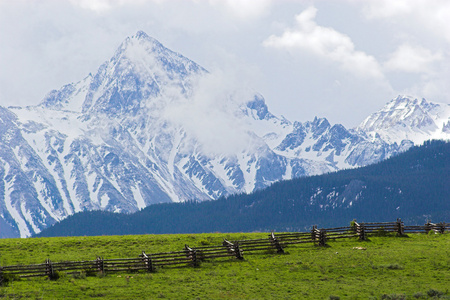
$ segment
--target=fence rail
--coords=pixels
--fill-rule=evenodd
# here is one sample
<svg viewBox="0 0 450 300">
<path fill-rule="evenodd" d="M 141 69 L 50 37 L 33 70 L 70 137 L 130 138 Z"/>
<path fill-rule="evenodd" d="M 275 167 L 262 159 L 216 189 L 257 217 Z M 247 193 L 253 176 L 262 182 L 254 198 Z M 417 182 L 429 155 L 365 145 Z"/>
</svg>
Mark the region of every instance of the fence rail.
<svg viewBox="0 0 450 300">
<path fill-rule="evenodd" d="M 128 258 L 105 259 L 100 257 L 90 261 L 75 261 L 53 262 L 48 259 L 44 263 L 28 265 L 18 265 L 0 266 L 0 285 L 5 275 L 9 274 L 21 277 L 31 277 L 46 276 L 52 279 L 57 278 L 60 271 L 68 274 L 72 274 L 85 272 L 86 274 L 122 272 L 135 272 L 143 270 L 154 273 L 158 268 L 170 267 L 199 266 L 201 261 L 222 258 L 229 258 L 244 259 L 244 253 L 251 255 L 256 252 L 265 251 L 284 253 L 284 249 L 292 245 L 309 243 L 320 246 L 327 246 L 327 241 L 348 238 L 358 238 L 365 241 L 370 235 L 389 233 L 395 233 L 400 236 L 409 233 L 429 233 L 430 231 L 442 234 L 450 230 L 450 223 L 433 223 L 429 222 L 420 226 L 416 225 L 406 226 L 398 219 L 394 222 L 381 222 L 359 223 L 354 220 L 351 226 L 320 229 L 315 226 L 308 232 L 272 233 L 265 239 L 258 239 L 229 241 L 224 239 L 222 245 L 190 247 L 186 244 L 183 250 L 148 254 L 143 251 L 138 257 Z"/>
</svg>

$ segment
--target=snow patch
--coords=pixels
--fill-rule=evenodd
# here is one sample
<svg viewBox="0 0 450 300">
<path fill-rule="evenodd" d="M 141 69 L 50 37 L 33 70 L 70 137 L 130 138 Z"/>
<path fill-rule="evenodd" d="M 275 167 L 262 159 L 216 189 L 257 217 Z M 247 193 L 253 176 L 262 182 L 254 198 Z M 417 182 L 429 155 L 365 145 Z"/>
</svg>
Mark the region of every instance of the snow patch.
<svg viewBox="0 0 450 300">
<path fill-rule="evenodd" d="M 23 238 L 31 236 L 31 234 L 29 230 L 26 222 L 22 217 L 22 216 L 18 210 L 14 207 L 13 208 L 12 200 L 10 196 L 10 191 L 14 189 L 14 186 L 15 176 L 13 177 L 8 181 L 6 179 L 6 174 L 9 172 L 9 166 L 10 165 L 5 162 L 5 171 L 7 170 L 8 172 L 5 172 L 5 175 L 3 179 L 3 180 L 5 184 L 5 197 L 4 197 L 6 209 L 12 217 L 16 223 L 18 227 L 20 233 L 20 237 Z M 7 168 L 6 166 L 7 164 L 8 166 Z"/>
<path fill-rule="evenodd" d="M 137 205 L 137 208 L 140 210 L 146 207 L 145 201 L 143 198 L 139 188 L 137 187 L 131 187 L 132 193 Z"/>
<path fill-rule="evenodd" d="M 110 199 L 110 198 L 107 193 L 106 193 L 102 194 L 102 195 L 100 199 L 100 205 L 102 209 L 105 209 L 109 203 Z"/>
<path fill-rule="evenodd" d="M 40 230 L 36 225 L 34 222 L 33 218 L 30 211 L 26 209 L 26 203 L 24 202 L 22 202 L 20 206 L 21 208 L 21 212 L 25 219 L 28 223 L 29 224 L 30 224 L 32 228 L 35 233 L 39 233 L 40 231 Z"/>
</svg>

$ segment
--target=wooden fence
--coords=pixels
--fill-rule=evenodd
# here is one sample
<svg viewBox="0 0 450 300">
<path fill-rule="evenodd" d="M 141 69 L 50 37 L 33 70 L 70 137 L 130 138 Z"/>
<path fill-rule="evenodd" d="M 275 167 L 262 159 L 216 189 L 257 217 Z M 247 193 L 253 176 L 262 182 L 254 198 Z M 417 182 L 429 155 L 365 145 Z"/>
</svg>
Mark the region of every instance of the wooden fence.
<svg viewBox="0 0 450 300">
<path fill-rule="evenodd" d="M 46 276 L 52 279 L 58 278 L 59 271 L 68 274 L 78 274 L 83 273 L 88 274 L 122 272 L 137 272 L 143 270 L 149 272 L 155 272 L 158 268 L 188 266 L 199 266 L 201 261 L 222 258 L 230 258 L 243 259 L 245 253 L 249 255 L 264 251 L 283 253 L 285 248 L 293 245 L 310 243 L 320 246 L 327 246 L 327 241 L 348 238 L 353 238 L 357 237 L 361 240 L 365 240 L 371 235 L 381 235 L 387 233 L 395 233 L 400 236 L 409 233 L 428 233 L 432 231 L 442 234 L 450 230 L 450 223 L 440 223 L 436 224 L 428 222 L 422 226 L 405 226 L 400 219 L 395 222 L 360 223 L 353 221 L 351 226 L 322 229 L 313 226 L 310 232 L 272 233 L 265 239 L 258 239 L 231 241 L 224 239 L 222 245 L 193 247 L 186 245 L 182 251 L 156 253 L 148 254 L 143 252 L 137 257 L 131 258 L 106 259 L 99 257 L 90 261 L 77 261 L 53 262 L 48 259 L 43 264 L 0 266 L 0 285 L 6 273 L 21 277 L 27 277 Z"/>
</svg>

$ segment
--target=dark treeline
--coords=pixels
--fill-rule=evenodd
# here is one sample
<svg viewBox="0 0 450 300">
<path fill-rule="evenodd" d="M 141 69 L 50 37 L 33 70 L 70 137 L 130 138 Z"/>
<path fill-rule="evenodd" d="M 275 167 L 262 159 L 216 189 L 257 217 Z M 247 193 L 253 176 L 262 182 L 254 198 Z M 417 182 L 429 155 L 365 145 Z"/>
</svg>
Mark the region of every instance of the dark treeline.
<svg viewBox="0 0 450 300">
<path fill-rule="evenodd" d="M 427 219 L 438 222 L 450 219 L 450 143 L 441 141 L 430 141 L 421 146 L 414 147 L 406 152 L 379 163 L 362 168 L 345 170 L 333 173 L 278 182 L 267 188 L 248 195 L 244 194 L 234 195 L 213 201 L 199 202 L 169 203 L 153 205 L 133 214 L 124 214 L 96 211 L 78 213 L 47 229 L 37 236 L 121 235 L 126 234 L 225 232 L 262 231 L 300 231 L 309 230 L 315 223 L 321 227 L 346 226 L 350 220 L 355 219 L 362 221 L 394 221 L 399 217 L 409 224 L 424 224 Z"/>
</svg>

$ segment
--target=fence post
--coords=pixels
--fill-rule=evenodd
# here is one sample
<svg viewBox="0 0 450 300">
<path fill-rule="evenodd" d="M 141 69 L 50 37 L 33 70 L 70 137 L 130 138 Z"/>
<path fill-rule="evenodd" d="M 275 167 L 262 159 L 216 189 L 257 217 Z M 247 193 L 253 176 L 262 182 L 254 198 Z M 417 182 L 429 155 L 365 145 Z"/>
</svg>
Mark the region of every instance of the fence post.
<svg viewBox="0 0 450 300">
<path fill-rule="evenodd" d="M 197 258 L 197 251 L 196 249 L 192 249 L 192 258 L 193 264 L 194 266 L 198 266 L 199 264 Z"/>
<path fill-rule="evenodd" d="M 151 256 L 149 257 L 143 250 L 141 255 L 140 255 L 143 259 L 144 263 L 147 268 L 148 271 L 151 272 L 155 272 L 155 268 L 152 261 Z"/>
<path fill-rule="evenodd" d="M 192 260 L 193 267 L 194 266 L 198 266 L 199 264 L 197 257 L 197 253 L 196 249 L 193 249 L 189 247 L 189 246 L 185 244 L 185 250 L 187 253 L 187 257 Z"/>
<path fill-rule="evenodd" d="M 437 224 L 438 229 L 439 233 L 444 234 L 445 232 L 446 226 L 445 222 L 441 222 Z"/>
<path fill-rule="evenodd" d="M 396 230 L 398 235 L 403 236 L 404 234 L 404 225 L 400 218 L 398 218 L 396 222 Z"/>
<path fill-rule="evenodd" d="M 49 278 L 49 279 L 53 279 L 54 277 L 54 272 L 53 267 L 51 262 L 47 257 L 45 264 L 46 264 L 45 273 Z"/>
<path fill-rule="evenodd" d="M 326 230 L 324 229 L 320 229 L 318 233 L 319 233 L 319 246 L 326 246 L 326 239 L 327 235 L 326 234 Z"/>
<path fill-rule="evenodd" d="M 234 245 L 234 249 L 235 253 L 237 259 L 243 260 L 244 259 L 243 255 L 243 251 L 240 247 L 238 242 L 237 241 Z"/>
<path fill-rule="evenodd" d="M 233 253 L 234 252 L 233 249 L 233 244 L 229 241 L 224 238 L 223 245 L 224 246 L 226 247 L 229 253 Z"/>
<path fill-rule="evenodd" d="M 316 227 L 318 226 L 314 225 L 313 226 L 311 230 L 311 234 L 312 242 L 315 243 L 316 239 Z"/>
<path fill-rule="evenodd" d="M 360 224 L 355 222 L 356 228 L 357 233 L 359 237 L 359 240 L 366 240 L 366 236 L 364 223 L 362 223 Z"/>
<path fill-rule="evenodd" d="M 272 232 L 269 238 L 271 242 L 271 244 L 275 246 L 277 250 L 277 253 L 284 253 L 284 251 L 281 245 L 276 237 L 275 237 L 273 232 Z"/>
<path fill-rule="evenodd" d="M 425 227 L 425 231 L 427 234 L 431 231 L 432 227 L 432 226 L 429 220 L 427 220 L 427 222 L 424 227 Z"/>
<path fill-rule="evenodd" d="M 105 271 L 104 268 L 104 262 L 103 257 L 97 257 L 96 260 L 96 265 L 97 271 L 102 273 L 102 275 Z"/>
<path fill-rule="evenodd" d="M 226 247 L 229 253 L 234 253 L 236 257 L 236 258 L 241 260 L 244 259 L 243 256 L 243 251 L 240 247 L 238 242 L 234 243 L 234 244 L 230 242 L 224 238 L 223 245 L 224 246 Z"/>
</svg>

